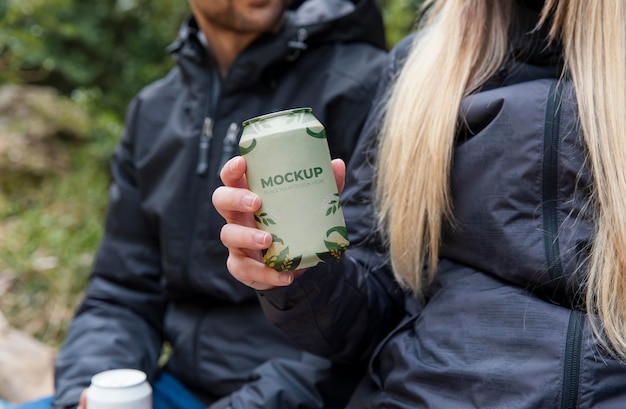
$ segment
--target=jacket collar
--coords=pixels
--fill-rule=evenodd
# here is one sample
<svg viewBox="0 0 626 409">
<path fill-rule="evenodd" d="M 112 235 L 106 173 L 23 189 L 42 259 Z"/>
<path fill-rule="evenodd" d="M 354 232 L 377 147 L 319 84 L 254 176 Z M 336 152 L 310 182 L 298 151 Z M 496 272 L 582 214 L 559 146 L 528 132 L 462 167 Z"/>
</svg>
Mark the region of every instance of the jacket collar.
<svg viewBox="0 0 626 409">
<path fill-rule="evenodd" d="M 226 80 L 232 86 L 247 86 L 258 82 L 262 75 L 271 75 L 271 71 L 279 72 L 292 62 L 296 60 L 317 44 L 337 42 L 357 42 L 368 43 L 379 48 L 386 48 L 381 12 L 375 0 L 306 0 L 294 3 L 285 14 L 284 22 L 278 32 L 262 35 L 236 58 Z M 189 16 L 181 26 L 178 37 L 168 48 L 175 58 L 183 71 L 189 69 L 188 64 L 198 64 L 209 68 L 213 66 L 212 57 L 199 38 L 199 28 L 193 16 Z"/>
</svg>

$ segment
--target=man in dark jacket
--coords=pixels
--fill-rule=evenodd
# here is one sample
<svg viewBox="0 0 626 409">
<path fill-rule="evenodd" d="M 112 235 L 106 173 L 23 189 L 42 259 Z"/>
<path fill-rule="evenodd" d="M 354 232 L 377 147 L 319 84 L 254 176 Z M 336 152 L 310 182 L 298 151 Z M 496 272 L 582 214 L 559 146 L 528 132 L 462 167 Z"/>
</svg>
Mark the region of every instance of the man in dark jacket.
<svg viewBox="0 0 626 409">
<path fill-rule="evenodd" d="M 330 408 L 343 406 L 351 393 L 352 381 L 343 368 L 332 367 L 330 362 L 295 348 L 266 322 L 254 291 L 234 280 L 226 270 L 227 251 L 218 239 L 223 221 L 211 205 L 211 194 L 220 182 L 218 174 L 224 162 L 236 154 L 242 121 L 271 111 L 308 106 L 325 126 L 332 155 L 348 161 L 368 110 L 385 56 L 385 44 L 380 11 L 374 0 L 275 0 L 189 0 L 193 15 L 183 26 L 177 40 L 169 47 L 178 64 L 167 76 L 145 88 L 130 104 L 124 135 L 116 151 L 112 165 L 113 180 L 104 235 L 84 299 L 76 313 L 56 363 L 54 408 L 75 408 L 92 375 L 113 368 L 138 368 L 147 373 L 154 390 L 155 408 L 172 407 L 162 395 L 176 389 L 175 400 L 187 408 L 199 407 L 222 408 Z M 182 403 L 186 393 L 194 403 Z"/>
</svg>

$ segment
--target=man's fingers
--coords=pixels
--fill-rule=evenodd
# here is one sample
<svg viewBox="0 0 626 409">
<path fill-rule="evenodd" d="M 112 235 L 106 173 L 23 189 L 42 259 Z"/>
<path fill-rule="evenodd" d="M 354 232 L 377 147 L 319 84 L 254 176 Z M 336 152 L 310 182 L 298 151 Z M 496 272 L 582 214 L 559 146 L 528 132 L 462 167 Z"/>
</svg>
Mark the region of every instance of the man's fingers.
<svg viewBox="0 0 626 409">
<path fill-rule="evenodd" d="M 294 271 L 284 272 L 279 272 L 265 265 L 262 259 L 253 258 L 246 254 L 237 250 L 231 250 L 227 263 L 227 268 L 236 279 L 246 285 L 257 290 L 267 290 L 275 287 L 288 285 L 292 283 L 294 278 Z"/>
<path fill-rule="evenodd" d="M 220 238 L 222 242 L 227 248 L 232 249 L 245 248 L 255 250 L 260 250 L 268 248 L 272 243 L 272 238 L 271 234 L 258 229 L 237 224 L 227 224 L 222 227 L 220 234 Z"/>
<path fill-rule="evenodd" d="M 341 193 L 343 190 L 345 183 L 346 166 L 344 161 L 340 159 L 334 159 L 331 163 L 332 168 L 335 176 L 336 183 L 338 188 L 338 192 Z"/>
<path fill-rule="evenodd" d="M 226 224 L 222 229 L 220 233 L 220 238 L 223 244 L 229 248 L 229 256 L 227 262 L 227 268 L 236 279 L 246 285 L 257 290 L 265 290 L 280 286 L 290 285 L 294 278 L 294 272 L 279 272 L 265 265 L 262 257 L 261 250 L 268 248 L 272 243 L 272 238 L 271 234 L 252 227 L 248 227 L 236 224 Z"/>
<path fill-rule="evenodd" d="M 247 182 L 245 177 L 246 167 L 246 162 L 244 158 L 240 156 L 236 156 L 229 160 L 220 171 L 220 177 L 225 186 L 237 187 L 242 188 L 247 188 Z"/>
<path fill-rule="evenodd" d="M 86 394 L 87 390 L 85 389 L 84 389 L 81 394 L 79 404 L 80 405 L 76 408 L 79 409 L 85 409 L 87 408 L 86 401 Z"/>
<path fill-rule="evenodd" d="M 233 277 L 244 284 L 257 290 L 265 290 L 280 286 L 285 286 L 291 284 L 296 276 L 300 274 L 305 270 L 285 272 L 279 272 L 264 264 L 261 250 L 269 248 L 272 243 L 272 235 L 257 228 L 253 213 L 261 207 L 261 199 L 255 194 L 249 191 L 245 175 L 246 167 L 245 159 L 241 157 L 235 157 L 227 162 L 220 172 L 220 176 L 224 185 L 215 190 L 212 197 L 212 202 L 219 213 L 227 222 L 222 228 L 220 234 L 221 241 L 229 250 L 229 256 L 227 260 L 227 267 Z M 345 166 L 342 161 L 338 161 L 333 167 L 338 186 L 343 187 L 343 178 L 345 174 Z"/>
<path fill-rule="evenodd" d="M 261 205 L 261 201 L 259 197 L 247 189 L 247 182 L 245 176 L 246 165 L 245 161 L 242 157 L 238 156 L 228 160 L 220 172 L 220 176 L 224 185 L 217 188 L 213 193 L 212 198 L 212 202 L 219 213 L 228 223 L 238 222 L 250 226 L 254 225 L 251 214 L 242 218 L 242 214 L 253 213 L 259 209 Z"/>
<path fill-rule="evenodd" d="M 216 209 L 225 220 L 230 223 L 230 222 L 236 221 L 232 219 L 243 213 L 253 213 L 259 209 L 261 205 L 261 201 L 258 196 L 246 189 L 224 186 L 220 186 L 213 192 L 212 201 Z"/>
</svg>

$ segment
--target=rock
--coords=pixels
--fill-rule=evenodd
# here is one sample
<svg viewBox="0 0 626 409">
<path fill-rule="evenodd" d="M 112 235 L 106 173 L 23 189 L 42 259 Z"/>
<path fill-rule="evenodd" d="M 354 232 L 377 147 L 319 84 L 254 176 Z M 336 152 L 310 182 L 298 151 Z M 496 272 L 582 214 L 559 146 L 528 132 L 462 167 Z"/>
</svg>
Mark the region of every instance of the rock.
<svg viewBox="0 0 626 409">
<path fill-rule="evenodd" d="M 14 403 L 21 403 L 51 395 L 53 391 L 53 370 L 56 351 L 52 348 L 38 341 L 25 333 L 10 327 L 4 316 L 0 311 L 0 397 Z"/>
<path fill-rule="evenodd" d="M 64 140 L 81 140 L 87 132 L 89 125 L 88 115 L 81 107 L 67 98 L 60 96 L 53 88 L 32 86 L 7 85 L 0 87 L 0 176 L 18 172 L 42 176 L 49 172 L 58 173 L 69 168 L 69 155 L 63 143 Z"/>
</svg>

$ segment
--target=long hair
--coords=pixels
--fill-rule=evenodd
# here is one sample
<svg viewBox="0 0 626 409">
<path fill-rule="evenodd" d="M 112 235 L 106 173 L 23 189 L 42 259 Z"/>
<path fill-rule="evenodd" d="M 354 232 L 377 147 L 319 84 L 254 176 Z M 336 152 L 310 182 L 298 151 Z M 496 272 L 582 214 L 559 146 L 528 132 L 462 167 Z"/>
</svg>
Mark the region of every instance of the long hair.
<svg viewBox="0 0 626 409">
<path fill-rule="evenodd" d="M 462 99 L 496 73 L 507 57 L 509 32 L 515 0 L 427 0 L 423 22 L 403 68 L 391 89 L 383 124 L 376 184 L 378 217 L 389 248 L 391 261 L 399 283 L 419 296 L 434 277 L 437 269 L 442 228 L 448 223 L 454 224 L 449 188 L 451 160 Z M 591 201 L 595 215 L 596 234 L 589 261 L 586 301 L 588 311 L 598 315 L 599 321 L 590 320 L 596 336 L 613 353 L 626 361 L 626 66 L 626 2 L 619 0 L 546 0 L 539 24 L 548 25 L 550 41 L 559 41 L 563 47 L 564 71 L 574 84 L 583 132 L 594 182 Z"/>
</svg>

